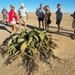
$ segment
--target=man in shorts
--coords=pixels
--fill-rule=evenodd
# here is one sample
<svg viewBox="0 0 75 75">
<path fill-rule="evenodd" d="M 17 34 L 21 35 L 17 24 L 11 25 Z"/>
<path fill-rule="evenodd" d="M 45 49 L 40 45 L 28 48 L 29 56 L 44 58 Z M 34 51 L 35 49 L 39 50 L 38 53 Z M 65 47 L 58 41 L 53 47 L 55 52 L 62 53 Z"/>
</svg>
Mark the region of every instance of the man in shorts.
<svg viewBox="0 0 75 75">
<path fill-rule="evenodd" d="M 7 19 L 8 12 L 5 7 L 4 7 L 2 11 L 3 19 L 3 24 L 5 24 L 7 23 Z M 6 23 L 5 23 L 5 22 L 6 22 Z"/>
<path fill-rule="evenodd" d="M 73 17 L 73 20 L 72 27 L 74 30 L 74 36 L 73 34 L 72 39 L 75 39 L 75 11 L 72 15 L 71 13 L 71 17 Z"/>
<path fill-rule="evenodd" d="M 36 14 L 38 18 L 39 26 L 40 29 L 41 27 L 41 21 L 42 23 L 42 27 L 44 30 L 44 16 L 45 12 L 41 3 L 40 6 L 36 11 Z"/>
<path fill-rule="evenodd" d="M 62 15 L 61 6 L 60 4 L 57 4 L 58 11 L 57 9 L 56 14 L 56 23 L 58 27 L 58 29 L 57 33 L 60 33 L 60 24 L 62 19 Z"/>
<path fill-rule="evenodd" d="M 18 11 L 19 17 L 19 21 L 20 23 L 19 27 L 20 29 L 23 22 L 24 24 L 24 30 L 26 27 L 26 21 L 28 18 L 28 10 L 24 7 L 24 3 L 21 3 L 21 6 Z"/>
</svg>

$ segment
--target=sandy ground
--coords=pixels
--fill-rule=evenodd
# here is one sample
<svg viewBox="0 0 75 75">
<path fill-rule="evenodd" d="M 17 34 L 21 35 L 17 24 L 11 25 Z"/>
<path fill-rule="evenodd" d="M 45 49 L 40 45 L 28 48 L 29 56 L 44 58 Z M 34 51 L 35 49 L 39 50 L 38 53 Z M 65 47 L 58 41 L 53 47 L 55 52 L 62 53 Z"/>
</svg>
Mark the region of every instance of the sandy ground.
<svg viewBox="0 0 75 75">
<path fill-rule="evenodd" d="M 42 62 L 38 61 L 39 63 L 37 64 L 41 67 L 38 68 L 38 72 L 35 72 L 34 75 L 75 75 L 75 40 L 72 40 L 70 36 L 73 34 L 72 23 L 72 17 L 71 19 L 70 14 L 63 14 L 63 19 L 61 23 L 61 32 L 60 34 L 56 34 L 57 29 L 57 25 L 55 24 L 56 20 L 56 18 L 55 14 L 52 14 L 51 18 L 52 22 L 50 25 L 50 29 L 49 34 L 51 34 L 54 42 L 59 46 L 55 48 L 54 51 L 55 55 L 63 59 L 67 59 L 62 63 L 58 63 L 56 60 L 50 59 L 52 60 L 51 62 L 52 68 L 50 68 L 50 66 Z M 26 75 L 24 68 L 19 64 L 21 61 L 21 59 L 19 58 L 12 63 L 5 67 L 3 64 L 4 64 L 5 60 L 7 57 L 2 58 L 0 54 L 0 75 Z M 11 25 L 2 26 L 1 22 L 0 25 L 0 45 L 4 43 L 2 42 L 7 39 L 6 38 L 10 36 L 11 29 Z M 32 28 L 38 27 L 38 23 L 37 18 L 35 14 L 36 13 L 29 13 L 29 18 L 27 22 L 27 28 L 33 29 Z M 2 15 L 0 13 L 0 20 L 2 20 L 2 16 L 1 18 Z M 19 25 L 16 26 L 19 27 Z M 23 25 L 22 28 L 23 30 Z"/>
</svg>

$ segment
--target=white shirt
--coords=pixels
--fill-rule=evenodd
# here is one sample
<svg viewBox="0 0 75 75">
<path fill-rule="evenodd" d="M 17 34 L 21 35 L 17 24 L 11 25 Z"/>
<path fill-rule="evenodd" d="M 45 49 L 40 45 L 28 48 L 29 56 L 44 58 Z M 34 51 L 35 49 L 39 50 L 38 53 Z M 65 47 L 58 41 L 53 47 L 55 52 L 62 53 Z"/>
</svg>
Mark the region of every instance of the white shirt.
<svg viewBox="0 0 75 75">
<path fill-rule="evenodd" d="M 21 7 L 18 11 L 19 15 L 22 17 L 27 16 L 25 15 L 29 12 L 28 11 L 26 8 L 22 9 Z"/>
</svg>

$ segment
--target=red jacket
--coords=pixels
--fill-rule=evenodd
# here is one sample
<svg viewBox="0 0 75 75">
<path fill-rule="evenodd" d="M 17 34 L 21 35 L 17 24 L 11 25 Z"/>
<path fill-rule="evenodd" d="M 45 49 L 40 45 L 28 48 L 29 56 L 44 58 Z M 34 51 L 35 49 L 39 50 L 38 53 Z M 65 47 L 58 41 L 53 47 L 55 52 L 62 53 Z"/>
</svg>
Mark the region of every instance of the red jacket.
<svg viewBox="0 0 75 75">
<path fill-rule="evenodd" d="M 18 21 L 18 16 L 16 14 L 16 12 L 15 12 L 11 10 L 10 12 L 9 10 L 8 17 L 8 22 L 12 22 L 14 17 L 15 21 Z"/>
</svg>

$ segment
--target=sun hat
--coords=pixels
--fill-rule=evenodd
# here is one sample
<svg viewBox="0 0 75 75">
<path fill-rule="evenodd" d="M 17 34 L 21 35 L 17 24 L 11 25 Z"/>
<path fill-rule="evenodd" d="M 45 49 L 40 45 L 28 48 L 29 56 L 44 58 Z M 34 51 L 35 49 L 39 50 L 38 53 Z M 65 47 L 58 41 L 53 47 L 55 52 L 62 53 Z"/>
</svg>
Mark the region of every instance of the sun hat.
<svg viewBox="0 0 75 75">
<path fill-rule="evenodd" d="M 16 8 L 12 5 L 10 5 L 10 7 L 15 9 Z"/>
<path fill-rule="evenodd" d="M 21 6 L 24 6 L 24 3 L 21 3 Z"/>
<path fill-rule="evenodd" d="M 46 5 L 46 7 L 49 7 L 49 5 Z"/>
<path fill-rule="evenodd" d="M 15 10 L 15 7 L 12 5 L 10 5 L 11 10 Z"/>
<path fill-rule="evenodd" d="M 14 6 L 12 5 L 11 3 L 10 7 Z"/>
</svg>

